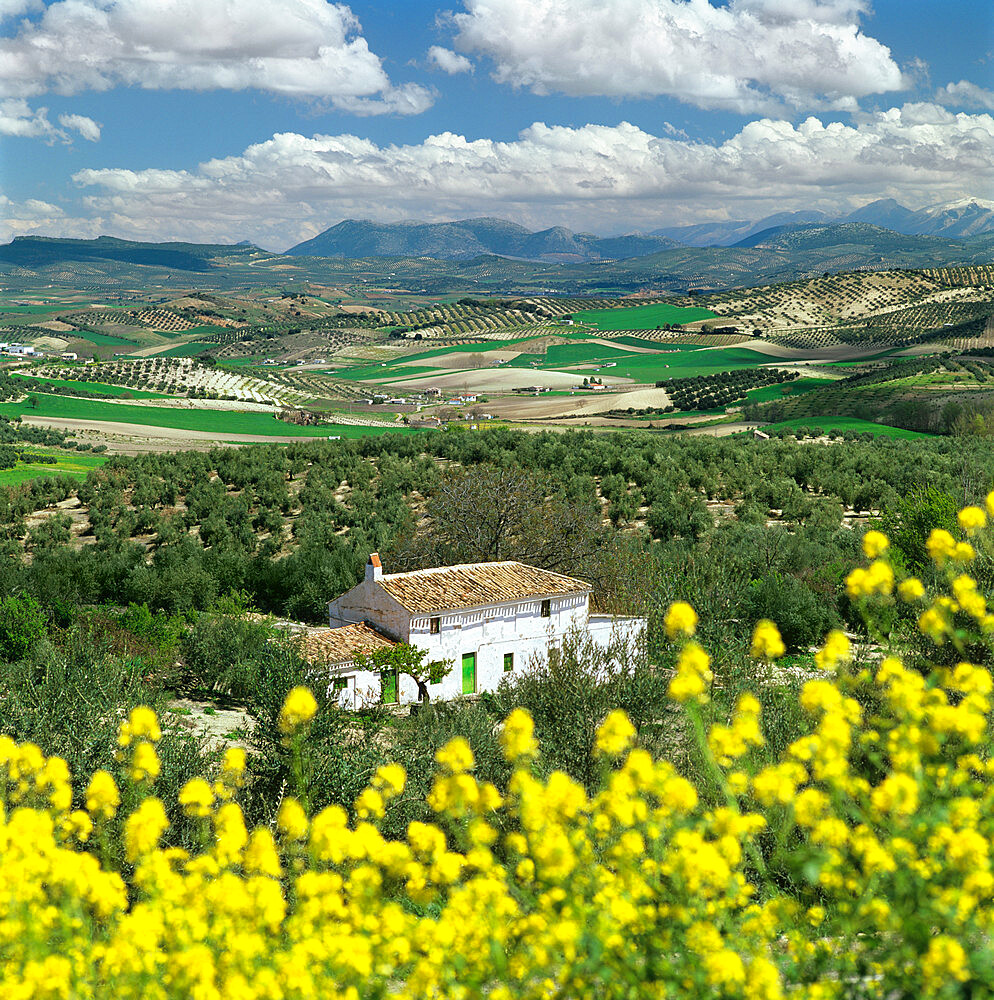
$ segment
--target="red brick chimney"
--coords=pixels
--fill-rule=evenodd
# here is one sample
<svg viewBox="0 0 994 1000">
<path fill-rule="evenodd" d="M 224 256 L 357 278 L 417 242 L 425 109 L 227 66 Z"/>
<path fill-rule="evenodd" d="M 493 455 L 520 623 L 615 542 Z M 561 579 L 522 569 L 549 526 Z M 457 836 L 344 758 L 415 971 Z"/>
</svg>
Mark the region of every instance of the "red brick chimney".
<svg viewBox="0 0 994 1000">
<path fill-rule="evenodd" d="M 383 575 L 381 562 L 377 552 L 374 552 L 370 554 L 365 570 L 365 581 L 370 582 L 378 581 Z"/>
</svg>

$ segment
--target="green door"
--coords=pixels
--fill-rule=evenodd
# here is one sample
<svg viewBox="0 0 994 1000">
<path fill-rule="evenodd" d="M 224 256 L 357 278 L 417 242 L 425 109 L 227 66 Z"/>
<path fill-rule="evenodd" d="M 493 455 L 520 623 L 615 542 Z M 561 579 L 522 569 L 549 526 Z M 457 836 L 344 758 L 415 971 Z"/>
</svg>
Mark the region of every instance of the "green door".
<svg viewBox="0 0 994 1000">
<path fill-rule="evenodd" d="M 398 686 L 397 682 L 398 678 L 396 672 L 392 670 L 382 672 L 382 693 L 383 703 L 388 704 L 392 704 L 398 702 L 398 697 L 397 690 Z"/>
<path fill-rule="evenodd" d="M 462 658 L 462 694 L 475 694 L 477 689 L 476 670 L 476 653 L 465 653 Z"/>
</svg>

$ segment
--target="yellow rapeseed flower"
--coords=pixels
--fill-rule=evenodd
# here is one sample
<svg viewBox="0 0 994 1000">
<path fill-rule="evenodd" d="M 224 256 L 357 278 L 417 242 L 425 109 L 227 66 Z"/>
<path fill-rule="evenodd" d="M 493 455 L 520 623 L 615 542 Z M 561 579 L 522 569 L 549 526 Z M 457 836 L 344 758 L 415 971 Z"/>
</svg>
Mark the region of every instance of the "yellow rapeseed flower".
<svg viewBox="0 0 994 1000">
<path fill-rule="evenodd" d="M 361 819 L 380 819 L 385 815 L 384 796 L 374 788 L 366 787 L 355 800 L 354 806 L 357 816 Z"/>
<path fill-rule="evenodd" d="M 524 709 L 516 708 L 507 716 L 499 738 L 505 758 L 512 763 L 530 760 L 537 754 L 538 744 L 534 736 L 534 725 L 531 715 Z"/>
<path fill-rule="evenodd" d="M 104 819 L 112 818 L 120 804 L 120 794 L 113 778 L 106 770 L 97 770 L 92 776 L 86 790 L 86 807 L 91 815 Z"/>
<path fill-rule="evenodd" d="M 317 711 L 317 703 L 312 693 L 305 687 L 299 686 L 294 688 L 288 693 L 280 712 L 278 722 L 280 731 L 286 736 L 292 735 L 310 722 L 314 717 Z"/>
<path fill-rule="evenodd" d="M 783 655 L 786 649 L 776 624 L 766 618 L 758 622 L 754 631 L 751 644 L 750 655 L 755 659 L 773 660 Z"/>
<path fill-rule="evenodd" d="M 852 654 L 850 641 L 843 632 L 834 629 L 828 635 L 823 646 L 815 655 L 815 663 L 822 670 L 835 670 L 840 663 L 848 663 L 851 659 Z"/>
<path fill-rule="evenodd" d="M 371 783 L 372 787 L 381 793 L 384 799 L 390 799 L 403 793 L 406 783 L 407 775 L 405 770 L 400 764 L 392 763 L 378 768 Z"/>
<path fill-rule="evenodd" d="M 909 577 L 901 582 L 897 588 L 900 599 L 908 603 L 912 603 L 921 599 L 924 595 L 925 589 L 920 580 L 914 577 Z"/>
<path fill-rule="evenodd" d="M 975 558 L 976 554 L 974 547 L 970 543 L 964 542 L 957 542 L 952 553 L 952 559 L 956 562 L 961 563 L 970 562 Z"/>
<path fill-rule="evenodd" d="M 972 535 L 977 531 L 985 527 L 987 522 L 987 517 L 984 511 L 980 507 L 974 506 L 968 506 L 959 511 L 958 516 L 958 522 L 960 526 L 967 534 Z"/>
<path fill-rule="evenodd" d="M 880 557 L 889 546 L 889 538 L 883 533 L 876 530 L 870 530 L 863 536 L 862 545 L 864 553 L 869 559 L 874 560 Z"/>
<path fill-rule="evenodd" d="M 144 800 L 125 822 L 124 837 L 127 860 L 134 863 L 141 857 L 150 853 L 158 844 L 159 840 L 169 825 L 164 806 L 159 799 L 154 797 Z"/>
<path fill-rule="evenodd" d="M 926 953 L 921 962 L 923 979 L 930 993 L 937 993 L 949 984 L 950 980 L 961 982 L 966 982 L 970 977 L 966 952 L 958 941 L 947 935 L 939 935 L 931 939 Z"/>
<path fill-rule="evenodd" d="M 162 735 L 156 714 L 151 708 L 144 706 L 136 706 L 130 713 L 129 722 L 132 739 L 146 739 L 152 742 L 158 742 Z"/>
<path fill-rule="evenodd" d="M 893 591 L 894 575 L 891 566 L 883 560 L 877 560 L 865 569 L 858 567 L 849 574 L 846 579 L 847 592 L 851 598 L 855 599 L 876 595 L 887 596 Z"/>
<path fill-rule="evenodd" d="M 244 851 L 243 862 L 245 870 L 248 874 L 257 874 L 278 878 L 282 873 L 279 856 L 271 833 L 268 829 L 259 828 L 254 830 Z"/>
<path fill-rule="evenodd" d="M 457 775 L 472 769 L 475 765 L 475 759 L 469 744 L 464 737 L 455 737 L 435 753 L 435 761 L 446 771 L 451 774 Z"/>
<path fill-rule="evenodd" d="M 691 641 L 685 645 L 678 658 L 676 672 L 668 687 L 669 696 L 679 702 L 696 701 L 703 704 L 707 702 L 709 685 L 713 679 L 713 674 L 709 667 L 710 660 L 708 654 L 695 642 Z"/>
<path fill-rule="evenodd" d="M 243 781 L 246 764 L 246 755 L 245 750 L 239 747 L 229 747 L 223 755 L 221 765 L 222 774 L 233 783 L 240 785 Z"/>
<path fill-rule="evenodd" d="M 598 728 L 596 736 L 596 746 L 599 751 L 610 757 L 618 757 L 632 746 L 636 735 L 636 731 L 626 713 L 620 709 L 616 709 L 609 714 Z"/>
<path fill-rule="evenodd" d="M 196 817 L 206 817 L 210 815 L 214 802 L 214 794 L 208 782 L 199 776 L 189 780 L 181 789 L 178 797 L 178 801 L 187 816 Z"/>
<path fill-rule="evenodd" d="M 956 542 L 952 535 L 945 529 L 933 529 L 926 541 L 926 548 L 933 561 L 940 567 L 944 565 L 947 560 L 954 557 L 956 550 Z"/>
<path fill-rule="evenodd" d="M 281 802 L 276 821 L 278 830 L 286 840 L 295 841 L 301 841 L 306 838 L 309 826 L 307 816 L 299 802 L 291 797 L 286 797 Z"/>
<path fill-rule="evenodd" d="M 134 782 L 154 781 L 160 773 L 161 765 L 155 750 L 151 743 L 143 740 L 135 745 L 128 777 Z"/>
<path fill-rule="evenodd" d="M 671 604 L 666 613 L 664 621 L 664 627 L 669 638 L 674 639 L 678 637 L 689 637 L 695 634 L 698 621 L 698 617 L 692 606 L 688 602 L 678 601 Z"/>
</svg>

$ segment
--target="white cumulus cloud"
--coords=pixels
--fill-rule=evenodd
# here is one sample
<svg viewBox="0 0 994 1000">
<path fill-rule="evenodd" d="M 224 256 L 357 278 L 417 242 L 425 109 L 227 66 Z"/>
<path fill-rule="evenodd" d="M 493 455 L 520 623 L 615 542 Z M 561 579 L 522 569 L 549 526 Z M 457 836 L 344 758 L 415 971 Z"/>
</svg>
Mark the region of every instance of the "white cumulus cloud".
<svg viewBox="0 0 994 1000">
<path fill-rule="evenodd" d="M 42 235 L 63 236 L 70 232 L 74 235 L 99 235 L 91 230 L 91 221 L 82 219 L 69 220 L 60 207 L 38 199 L 29 199 L 22 201 L 15 201 L 0 192 L 0 238 L 7 241 L 18 235 Z"/>
<path fill-rule="evenodd" d="M 48 119 L 48 109 L 44 107 L 32 108 L 26 100 L 14 98 L 0 100 L 0 135 L 24 138 L 43 138 L 49 143 L 60 141 L 67 144 L 72 142 L 69 131 L 76 131 L 85 139 L 95 142 L 100 140 L 100 126 L 90 118 L 80 115 L 59 115 L 60 129 Z"/>
<path fill-rule="evenodd" d="M 937 91 L 935 98 L 940 104 L 951 106 L 990 110 L 994 110 L 994 90 L 985 89 L 966 80 L 962 80 L 956 83 L 950 83 Z"/>
<path fill-rule="evenodd" d="M 646 97 L 665 95 L 705 108 L 768 112 L 777 107 L 855 109 L 860 96 L 903 89 L 908 83 L 886 46 L 861 32 L 858 20 L 866 5 L 858 0 L 733 0 L 721 7 L 704 0 L 539 0 L 464 0 L 466 12 L 454 14 L 456 48 L 491 57 L 497 81 L 529 88 L 540 94 L 557 92 L 572 96 Z"/>
<path fill-rule="evenodd" d="M 89 212 L 108 221 L 118 235 L 232 241 L 248 238 L 280 250 L 345 218 L 441 220 L 483 215 L 503 216 L 537 227 L 559 224 L 601 232 L 648 230 L 661 225 L 718 218 L 754 218 L 788 208 L 850 209 L 879 197 L 893 197 L 912 208 L 969 196 L 982 196 L 994 187 L 994 116 L 954 112 L 933 104 L 907 104 L 902 107 L 858 115 L 852 125 L 811 117 L 797 124 L 771 117 L 753 121 L 720 145 L 666 135 L 656 136 L 628 123 L 571 128 L 535 123 L 507 143 L 444 132 L 411 145 L 381 145 L 358 136 L 280 133 L 233 156 L 208 161 L 191 170 L 86 169 L 74 174 Z"/>
<path fill-rule="evenodd" d="M 26 13 L 37 11 L 43 8 L 42 0 L 0 0 L 0 20 L 20 16 Z"/>
<path fill-rule="evenodd" d="M 412 84 L 397 88 L 390 80 L 378 56 L 371 52 L 357 19 L 348 6 L 319 0 L 59 0 L 47 6 L 38 22 L 23 22 L 16 33 L 0 40 L 0 96 L 27 96 L 48 92 L 68 94 L 123 85 L 150 89 L 225 90 L 255 89 L 288 96 L 321 98 L 348 110 L 350 102 L 361 102 L 362 113 L 416 113 L 431 105 L 431 93 Z M 9 4 L 22 0 L 0 0 Z"/>
<path fill-rule="evenodd" d="M 439 69 L 451 75 L 467 72 L 472 72 L 474 67 L 471 61 L 466 57 L 441 46 L 435 45 L 428 50 L 428 58 L 430 63 Z"/>
<path fill-rule="evenodd" d="M 101 126 L 91 118 L 77 114 L 60 114 L 58 121 L 63 128 L 75 131 L 84 139 L 91 142 L 98 142 L 101 137 Z"/>
</svg>

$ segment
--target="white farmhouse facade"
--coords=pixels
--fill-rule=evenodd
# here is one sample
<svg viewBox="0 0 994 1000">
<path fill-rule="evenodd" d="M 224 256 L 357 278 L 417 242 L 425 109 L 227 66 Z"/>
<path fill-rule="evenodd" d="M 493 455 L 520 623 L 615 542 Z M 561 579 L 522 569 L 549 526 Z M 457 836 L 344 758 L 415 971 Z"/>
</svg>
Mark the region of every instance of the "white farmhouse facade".
<svg viewBox="0 0 994 1000">
<path fill-rule="evenodd" d="M 418 700 L 417 684 L 408 676 L 382 678 L 376 672 L 357 670 L 353 656 L 404 643 L 426 651 L 426 661 L 451 660 L 452 670 L 429 690 L 432 699 L 448 699 L 494 690 L 506 674 L 522 668 L 535 654 L 548 655 L 573 630 L 585 631 L 602 647 L 616 640 L 638 640 L 645 628 L 645 619 L 590 615 L 589 606 L 591 586 L 584 581 L 516 562 L 466 564 L 405 573 L 384 574 L 377 553 L 370 555 L 363 582 L 328 604 L 329 628 L 311 631 L 304 641 L 305 657 L 313 664 L 327 669 L 330 684 L 343 706 L 355 708 L 383 701 L 403 704 Z"/>
</svg>

